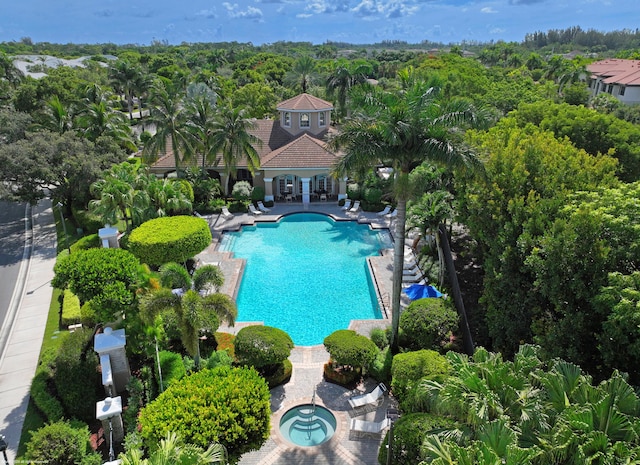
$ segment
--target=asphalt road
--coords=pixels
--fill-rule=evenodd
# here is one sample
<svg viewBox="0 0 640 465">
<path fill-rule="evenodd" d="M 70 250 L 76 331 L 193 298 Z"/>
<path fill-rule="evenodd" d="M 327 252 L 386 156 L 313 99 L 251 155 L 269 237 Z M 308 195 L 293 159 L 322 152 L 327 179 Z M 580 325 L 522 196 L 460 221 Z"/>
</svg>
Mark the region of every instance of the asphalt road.
<svg viewBox="0 0 640 465">
<path fill-rule="evenodd" d="M 25 241 L 25 204 L 12 202 L 0 201 L 0 325 L 4 325 L 7 313 L 13 294 L 24 253 Z"/>
</svg>

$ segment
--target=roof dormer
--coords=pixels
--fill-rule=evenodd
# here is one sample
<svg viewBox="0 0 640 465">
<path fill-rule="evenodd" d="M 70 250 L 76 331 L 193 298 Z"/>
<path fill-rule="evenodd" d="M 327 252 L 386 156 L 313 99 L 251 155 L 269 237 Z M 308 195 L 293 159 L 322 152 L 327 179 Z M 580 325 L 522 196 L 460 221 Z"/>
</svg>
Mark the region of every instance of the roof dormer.
<svg viewBox="0 0 640 465">
<path fill-rule="evenodd" d="M 308 94 L 304 93 L 282 102 L 277 106 L 280 116 L 280 123 L 281 127 L 291 134 L 296 135 L 305 132 L 318 135 L 327 130 L 330 125 L 333 106 L 331 103 Z"/>
</svg>

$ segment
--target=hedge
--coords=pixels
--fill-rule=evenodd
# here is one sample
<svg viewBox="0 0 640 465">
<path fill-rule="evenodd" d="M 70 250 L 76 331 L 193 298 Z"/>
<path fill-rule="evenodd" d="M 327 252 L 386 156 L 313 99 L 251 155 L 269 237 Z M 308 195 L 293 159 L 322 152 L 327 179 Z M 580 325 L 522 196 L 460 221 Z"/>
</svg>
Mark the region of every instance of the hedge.
<svg viewBox="0 0 640 465">
<path fill-rule="evenodd" d="M 144 223 L 132 231 L 128 239 L 128 249 L 143 263 L 156 267 L 168 262 L 184 263 L 202 251 L 211 244 L 212 238 L 208 224 L 205 219 L 188 216 L 174 216 L 153 219 Z"/>
<path fill-rule="evenodd" d="M 402 314 L 399 323 L 401 336 L 399 342 L 402 347 L 414 351 L 424 349 L 442 350 L 449 341 L 451 334 L 457 330 L 459 323 L 459 318 L 451 299 L 433 298 L 425 298 L 411 302 Z"/>
<path fill-rule="evenodd" d="M 52 361 L 54 353 L 50 350 L 43 353 L 34 377 L 31 383 L 30 392 L 31 398 L 37 408 L 48 422 L 54 422 L 63 419 L 64 415 L 64 410 L 62 405 L 58 399 L 50 392 L 49 385 L 52 381 L 53 375 Z"/>
<path fill-rule="evenodd" d="M 28 443 L 25 458 L 31 463 L 43 463 L 59 465 L 98 465 L 102 463 L 102 457 L 91 449 L 90 434 L 87 426 L 78 422 L 72 423 L 61 421 L 46 425 L 33 433 Z"/>
<path fill-rule="evenodd" d="M 368 338 L 358 334 L 352 330 L 338 330 L 326 337 L 323 342 L 326 349 L 335 363 L 339 365 L 348 365 L 359 369 L 367 367 L 373 362 L 378 352 L 376 345 Z"/>
<path fill-rule="evenodd" d="M 234 342 L 235 348 L 235 354 L 239 363 L 256 367 L 259 371 L 262 368 L 280 364 L 290 356 L 291 350 L 294 346 L 293 342 L 289 335 L 284 331 L 274 327 L 258 325 L 243 327 L 237 334 Z"/>
<path fill-rule="evenodd" d="M 92 234 L 84 236 L 70 246 L 72 255 L 73 254 L 78 252 L 82 250 L 86 250 L 92 248 L 97 248 L 101 246 L 99 237 L 97 233 L 96 234 Z"/>
<path fill-rule="evenodd" d="M 186 375 L 186 370 L 181 355 L 170 351 L 159 351 L 159 357 L 164 390 L 173 383 L 178 381 Z"/>
<path fill-rule="evenodd" d="M 247 452 L 259 449 L 269 437 L 271 412 L 270 403 L 270 393 L 265 380 L 252 368 L 233 368 L 221 366 L 211 370 L 205 369 L 184 378 L 174 383 L 155 399 L 141 410 L 139 420 L 142 436 L 147 447 L 155 448 L 168 432 L 174 432 L 182 437 L 184 441 L 206 448 L 213 442 L 219 442 L 226 447 L 233 462 L 241 455 Z"/>
<path fill-rule="evenodd" d="M 67 327 L 70 325 L 76 324 L 81 322 L 81 311 L 80 302 L 77 296 L 70 290 L 66 289 L 63 295 L 62 316 L 61 323 L 63 327 Z"/>
<path fill-rule="evenodd" d="M 422 350 L 418 351 L 396 354 L 393 358 L 391 371 L 392 375 L 392 388 L 395 396 L 401 400 L 406 394 L 407 390 L 416 382 L 423 378 L 435 379 L 440 380 L 449 372 L 449 364 L 445 357 L 432 350 Z"/>
</svg>

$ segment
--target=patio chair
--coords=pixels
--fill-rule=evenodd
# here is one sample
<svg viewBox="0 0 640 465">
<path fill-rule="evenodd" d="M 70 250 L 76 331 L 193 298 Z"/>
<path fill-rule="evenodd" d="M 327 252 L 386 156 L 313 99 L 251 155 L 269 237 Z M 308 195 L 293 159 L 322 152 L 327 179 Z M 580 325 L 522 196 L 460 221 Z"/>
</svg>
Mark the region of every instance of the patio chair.
<svg viewBox="0 0 640 465">
<path fill-rule="evenodd" d="M 340 208 L 344 211 L 348 211 L 351 207 L 351 200 L 349 199 L 345 199 L 345 200 L 344 206 Z"/>
<path fill-rule="evenodd" d="M 353 205 L 348 211 L 350 213 L 357 213 L 360 209 L 360 201 L 356 200 Z"/>
<path fill-rule="evenodd" d="M 424 276 L 421 271 L 416 272 L 418 273 L 410 274 L 404 274 L 403 272 L 402 282 L 405 283 L 416 283 L 424 279 Z"/>
<path fill-rule="evenodd" d="M 251 202 L 249 205 L 249 212 L 255 216 L 257 216 L 262 215 L 262 211 L 258 210 Z"/>
<path fill-rule="evenodd" d="M 383 210 L 377 213 L 378 216 L 384 216 L 391 212 L 391 206 L 389 205 L 387 205 Z"/>
<path fill-rule="evenodd" d="M 257 204 L 259 210 L 264 213 L 269 213 L 271 210 L 269 208 L 265 207 L 262 201 L 258 201 Z"/>
<path fill-rule="evenodd" d="M 382 383 L 380 383 L 369 393 L 352 397 L 348 401 L 352 409 L 354 409 L 365 406 L 371 404 L 377 404 L 381 402 L 384 394 L 387 390 L 386 386 Z"/>
<path fill-rule="evenodd" d="M 372 421 L 361 420 L 353 418 L 350 424 L 350 430 L 355 433 L 364 434 L 377 435 L 381 434 L 384 430 L 390 426 L 391 422 L 391 418 L 386 418 L 378 422 Z"/>
<path fill-rule="evenodd" d="M 221 215 L 223 219 L 227 220 L 233 218 L 234 216 L 230 211 L 229 213 L 228 207 L 224 206 L 222 207 L 221 208 Z"/>
<path fill-rule="evenodd" d="M 396 217 L 398 212 L 398 210 L 396 209 L 386 215 L 389 219 L 392 219 Z"/>
</svg>

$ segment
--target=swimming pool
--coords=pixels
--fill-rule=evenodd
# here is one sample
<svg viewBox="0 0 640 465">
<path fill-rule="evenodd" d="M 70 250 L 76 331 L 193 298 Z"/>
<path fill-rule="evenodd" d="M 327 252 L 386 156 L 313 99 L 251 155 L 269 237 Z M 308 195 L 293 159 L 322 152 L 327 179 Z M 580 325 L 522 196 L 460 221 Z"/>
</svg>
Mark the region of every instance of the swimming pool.
<svg viewBox="0 0 640 465">
<path fill-rule="evenodd" d="M 266 325 L 277 327 L 287 332 L 297 346 L 322 344 L 324 338 L 335 330 L 346 329 L 352 319 L 379 319 L 381 314 L 365 257 L 378 255 L 382 248 L 388 248 L 390 239 L 388 232 L 371 230 L 368 226 L 349 221 L 337 222 L 325 215 L 314 213 L 299 213 L 286 216 L 276 223 L 261 222 L 237 232 L 227 232 L 222 237 L 219 250 L 233 251 L 235 258 L 246 258 L 246 265 L 237 298 L 238 322 L 261 321 Z"/>
</svg>

